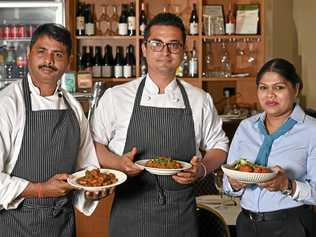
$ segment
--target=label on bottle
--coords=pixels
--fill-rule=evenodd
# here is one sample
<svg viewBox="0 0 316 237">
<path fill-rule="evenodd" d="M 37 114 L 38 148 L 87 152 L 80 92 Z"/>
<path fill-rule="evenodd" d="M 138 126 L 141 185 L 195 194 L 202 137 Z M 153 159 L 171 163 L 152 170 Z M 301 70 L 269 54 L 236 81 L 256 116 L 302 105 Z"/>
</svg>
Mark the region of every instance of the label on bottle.
<svg viewBox="0 0 316 237">
<path fill-rule="evenodd" d="M 103 65 L 102 68 L 102 77 L 106 77 L 108 78 L 112 77 L 112 67 L 108 65 Z"/>
<path fill-rule="evenodd" d="M 115 65 L 114 68 L 114 77 L 117 78 L 123 77 L 123 66 L 119 65 Z"/>
<path fill-rule="evenodd" d="M 79 16 L 77 17 L 76 18 L 76 29 L 80 31 L 85 29 L 85 20 L 84 16 Z"/>
<path fill-rule="evenodd" d="M 190 35 L 197 35 L 198 33 L 198 23 L 196 22 L 191 22 L 190 25 Z"/>
<path fill-rule="evenodd" d="M 130 78 L 132 75 L 132 66 L 130 65 L 124 65 L 123 68 L 123 76 L 126 78 Z"/>
<path fill-rule="evenodd" d="M 85 26 L 85 31 L 86 35 L 91 36 L 95 34 L 95 28 L 94 23 L 86 23 Z"/>
<path fill-rule="evenodd" d="M 129 16 L 128 19 L 128 30 L 135 30 L 136 28 L 136 17 L 134 16 Z"/>
<path fill-rule="evenodd" d="M 77 83 L 78 89 L 87 89 L 92 88 L 92 78 L 91 73 L 78 73 L 77 78 Z"/>
<path fill-rule="evenodd" d="M 127 23 L 119 23 L 118 28 L 118 34 L 120 35 L 124 35 L 124 36 L 128 34 L 127 25 Z"/>
<path fill-rule="evenodd" d="M 95 65 L 97 66 L 93 66 L 92 69 L 92 73 L 93 77 L 101 77 L 102 73 L 102 70 L 100 65 Z"/>
<path fill-rule="evenodd" d="M 229 34 L 230 35 L 235 33 L 235 24 L 233 23 L 226 23 L 225 26 L 225 30 L 226 34 Z"/>
</svg>

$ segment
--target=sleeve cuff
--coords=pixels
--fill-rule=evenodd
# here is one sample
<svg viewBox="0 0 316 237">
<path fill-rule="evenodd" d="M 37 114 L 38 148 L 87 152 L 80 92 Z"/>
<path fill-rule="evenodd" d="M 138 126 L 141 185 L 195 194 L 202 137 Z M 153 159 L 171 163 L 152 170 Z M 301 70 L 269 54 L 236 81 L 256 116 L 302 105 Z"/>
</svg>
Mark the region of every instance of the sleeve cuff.
<svg viewBox="0 0 316 237">
<path fill-rule="evenodd" d="M 296 188 L 295 192 L 292 197 L 294 200 L 299 201 L 303 201 L 311 196 L 311 192 L 310 187 L 307 183 L 298 181 L 297 180 L 293 180 L 296 184 Z"/>
</svg>

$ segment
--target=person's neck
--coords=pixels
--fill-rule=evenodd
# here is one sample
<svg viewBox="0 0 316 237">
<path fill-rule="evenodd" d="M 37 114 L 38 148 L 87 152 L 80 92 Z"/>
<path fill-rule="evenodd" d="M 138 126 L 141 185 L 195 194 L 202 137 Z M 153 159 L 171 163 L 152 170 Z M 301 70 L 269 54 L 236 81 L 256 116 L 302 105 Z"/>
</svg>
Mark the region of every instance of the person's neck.
<svg viewBox="0 0 316 237">
<path fill-rule="evenodd" d="M 278 130 L 287 120 L 289 117 L 292 111 L 289 111 L 288 113 L 278 116 L 276 116 L 266 115 L 265 121 L 265 125 L 269 134 L 271 134 Z"/>
<path fill-rule="evenodd" d="M 34 79 L 31 77 L 34 87 L 35 86 L 39 89 L 40 93 L 40 96 L 49 96 L 53 95 L 56 89 L 57 85 L 58 84 L 53 85 L 53 84 L 42 83 L 38 80 Z"/>
<path fill-rule="evenodd" d="M 159 90 L 159 94 L 163 94 L 165 91 L 165 89 L 169 84 L 175 77 L 175 75 L 173 74 L 168 75 L 164 75 L 156 73 L 150 73 L 150 72 L 148 73 L 152 81 L 158 86 Z"/>
</svg>

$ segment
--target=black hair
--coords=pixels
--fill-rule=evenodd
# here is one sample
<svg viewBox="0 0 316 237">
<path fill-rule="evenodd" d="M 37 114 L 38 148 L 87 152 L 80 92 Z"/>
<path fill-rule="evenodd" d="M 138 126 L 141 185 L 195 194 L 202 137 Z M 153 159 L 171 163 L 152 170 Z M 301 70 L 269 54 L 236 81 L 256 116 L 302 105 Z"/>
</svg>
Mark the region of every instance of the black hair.
<svg viewBox="0 0 316 237">
<path fill-rule="evenodd" d="M 160 13 L 154 17 L 149 23 L 145 29 L 144 34 L 144 39 L 145 41 L 148 40 L 150 34 L 150 30 L 152 26 L 156 25 L 173 26 L 174 26 L 181 30 L 182 34 L 183 44 L 185 43 L 186 38 L 186 34 L 184 25 L 182 20 L 181 19 L 181 18 L 174 14 L 170 13 Z"/>
<path fill-rule="evenodd" d="M 37 28 L 33 34 L 32 37 L 30 44 L 30 48 L 31 50 L 34 44 L 35 44 L 37 40 L 43 36 L 47 36 L 65 45 L 66 47 L 68 56 L 70 56 L 71 55 L 72 45 L 71 33 L 63 26 L 59 24 L 51 23 L 47 23 L 39 26 Z"/>
<path fill-rule="evenodd" d="M 293 64 L 286 60 L 282 58 L 274 58 L 264 64 L 259 71 L 256 77 L 256 81 L 257 87 L 259 84 L 261 79 L 266 72 L 273 72 L 277 73 L 281 76 L 286 80 L 290 82 L 295 89 L 298 84 L 299 86 L 299 91 L 303 88 L 303 84 L 301 79 L 297 73 L 295 68 Z"/>
</svg>

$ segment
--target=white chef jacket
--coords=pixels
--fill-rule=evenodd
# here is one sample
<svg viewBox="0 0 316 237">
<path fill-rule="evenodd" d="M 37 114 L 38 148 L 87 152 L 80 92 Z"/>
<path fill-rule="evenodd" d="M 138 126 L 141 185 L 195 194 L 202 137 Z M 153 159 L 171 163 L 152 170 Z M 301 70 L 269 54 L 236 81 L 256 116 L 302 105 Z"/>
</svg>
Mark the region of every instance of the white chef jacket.
<svg viewBox="0 0 316 237">
<path fill-rule="evenodd" d="M 130 82 L 110 88 L 104 94 L 100 99 L 91 121 L 91 131 L 93 139 L 98 143 L 107 145 L 112 152 L 118 155 L 122 155 L 124 150 L 128 128 L 132 113 L 137 90 L 142 79 L 140 78 Z M 222 129 L 222 121 L 218 115 L 212 99 L 210 95 L 201 89 L 193 86 L 181 79 L 182 86 L 183 85 L 188 96 L 193 116 L 196 146 L 196 155 L 200 156 L 199 147 L 203 150 L 215 149 L 221 149 L 227 152 L 228 146 L 228 139 Z M 185 108 L 184 103 L 180 89 L 177 84 L 176 80 L 171 81 L 163 94 L 159 94 L 159 88 L 151 79 L 148 74 L 147 77 L 140 105 L 145 106 L 169 108 Z"/>
<path fill-rule="evenodd" d="M 22 80 L 13 83 L 4 89 L 0 91 L 0 179 L 0 209 L 12 209 L 17 208 L 24 198 L 17 197 L 25 190 L 30 181 L 17 177 L 10 176 L 15 166 L 21 147 L 25 124 L 26 116 L 24 99 L 23 95 Z M 77 170 L 89 167 L 99 167 L 98 161 L 92 139 L 89 130 L 89 125 L 80 105 L 69 93 L 61 89 L 62 97 L 58 97 L 57 89 L 52 96 L 40 96 L 40 92 L 38 88 L 34 86 L 29 75 L 28 80 L 31 95 L 32 110 L 34 111 L 51 109 L 62 110 L 67 108 L 63 96 L 67 100 L 74 112 L 79 122 L 81 139 L 80 140 L 80 149 L 78 155 L 77 166 Z M 75 199 L 75 206 L 82 212 L 87 215 L 91 215 L 97 205 L 97 202 L 84 199 L 83 191 L 79 191 Z"/>
</svg>

